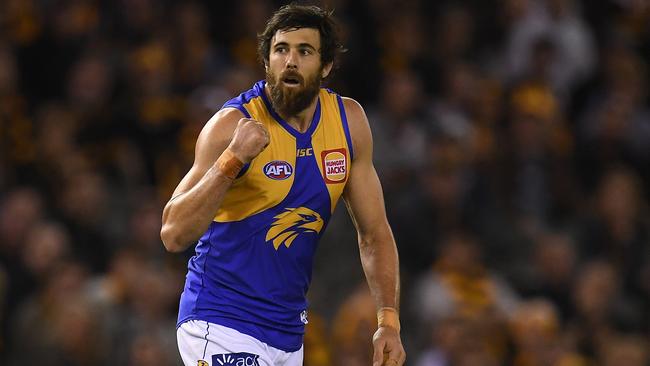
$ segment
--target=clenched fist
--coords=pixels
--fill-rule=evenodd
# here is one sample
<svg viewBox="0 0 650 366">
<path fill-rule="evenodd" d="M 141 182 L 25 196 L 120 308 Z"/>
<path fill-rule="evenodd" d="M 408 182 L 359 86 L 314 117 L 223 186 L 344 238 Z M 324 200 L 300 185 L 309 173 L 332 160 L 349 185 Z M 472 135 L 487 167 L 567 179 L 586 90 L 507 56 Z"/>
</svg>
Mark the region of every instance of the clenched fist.
<svg viewBox="0 0 650 366">
<path fill-rule="evenodd" d="M 237 158 L 245 164 L 248 163 L 263 151 L 268 145 L 270 141 L 269 133 L 263 125 L 263 124 L 253 119 L 247 118 L 241 118 L 234 132 L 229 148 Z"/>
</svg>

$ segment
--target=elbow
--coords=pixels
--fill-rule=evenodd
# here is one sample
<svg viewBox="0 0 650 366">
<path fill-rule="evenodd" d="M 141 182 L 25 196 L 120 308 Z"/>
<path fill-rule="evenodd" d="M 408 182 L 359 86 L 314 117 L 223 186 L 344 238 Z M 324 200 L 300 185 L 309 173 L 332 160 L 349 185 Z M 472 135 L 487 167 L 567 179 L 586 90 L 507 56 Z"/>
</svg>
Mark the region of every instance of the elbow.
<svg viewBox="0 0 650 366">
<path fill-rule="evenodd" d="M 173 228 L 171 228 L 169 224 L 164 224 L 161 229 L 160 236 L 163 244 L 166 250 L 171 253 L 178 253 L 182 252 L 187 248 L 182 243 L 177 233 L 174 232 Z"/>
</svg>

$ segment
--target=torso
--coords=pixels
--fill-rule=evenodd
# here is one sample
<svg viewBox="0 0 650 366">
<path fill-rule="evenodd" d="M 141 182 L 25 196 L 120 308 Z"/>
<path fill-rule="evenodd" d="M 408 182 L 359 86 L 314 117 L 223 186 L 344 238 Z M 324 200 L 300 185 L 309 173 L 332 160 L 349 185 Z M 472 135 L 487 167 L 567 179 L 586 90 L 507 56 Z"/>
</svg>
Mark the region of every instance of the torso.
<svg viewBox="0 0 650 366">
<path fill-rule="evenodd" d="M 189 319 L 200 319 L 224 325 L 253 336 L 279 349 L 294 351 L 300 347 L 306 319 L 306 293 L 311 279 L 312 263 L 318 240 L 323 232 L 349 177 L 353 155 L 349 131 L 341 97 L 326 89 L 321 89 L 313 118 L 309 127 L 304 133 L 295 130 L 274 112 L 263 91 L 265 84 L 261 80 L 250 90 L 225 104 L 223 108 L 236 108 L 247 116 L 263 123 L 270 135 L 270 145 L 244 168 L 227 193 L 208 230 L 198 243 L 195 256 L 191 259 L 179 316 L 179 323 Z"/>
</svg>

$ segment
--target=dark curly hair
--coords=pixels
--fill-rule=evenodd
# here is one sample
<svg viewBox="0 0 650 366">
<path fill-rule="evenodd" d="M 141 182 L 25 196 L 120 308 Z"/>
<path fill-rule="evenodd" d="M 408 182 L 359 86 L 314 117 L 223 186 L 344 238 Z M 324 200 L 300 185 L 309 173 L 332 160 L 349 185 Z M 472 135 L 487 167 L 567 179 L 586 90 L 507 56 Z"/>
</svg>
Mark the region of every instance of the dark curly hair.
<svg viewBox="0 0 650 366">
<path fill-rule="evenodd" d="M 293 3 L 283 6 L 274 13 L 267 23 L 264 31 L 258 35 L 258 56 L 261 62 L 266 65 L 268 62 L 270 53 L 271 41 L 276 32 L 280 30 L 291 30 L 305 28 L 312 28 L 318 30 L 320 35 L 321 47 L 320 51 L 322 64 L 336 63 L 340 54 L 346 51 L 340 42 L 332 11 L 326 11 L 316 6 L 299 5 Z"/>
</svg>

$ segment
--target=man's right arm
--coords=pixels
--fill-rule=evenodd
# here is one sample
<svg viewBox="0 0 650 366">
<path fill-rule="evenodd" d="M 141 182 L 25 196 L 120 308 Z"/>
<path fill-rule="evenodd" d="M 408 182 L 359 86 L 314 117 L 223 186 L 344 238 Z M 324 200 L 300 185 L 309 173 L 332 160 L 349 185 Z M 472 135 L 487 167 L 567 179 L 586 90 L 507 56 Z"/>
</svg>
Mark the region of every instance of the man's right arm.
<svg viewBox="0 0 650 366">
<path fill-rule="evenodd" d="M 233 172 L 233 162 L 236 167 L 249 162 L 267 146 L 269 141 L 268 133 L 259 122 L 243 117 L 242 113 L 235 109 L 224 109 L 215 114 L 206 124 L 197 139 L 194 164 L 176 188 L 171 198 L 164 208 L 162 218 L 161 238 L 166 249 L 171 252 L 181 252 L 197 241 L 210 225 L 228 189 L 231 185 L 238 170 Z"/>
</svg>

